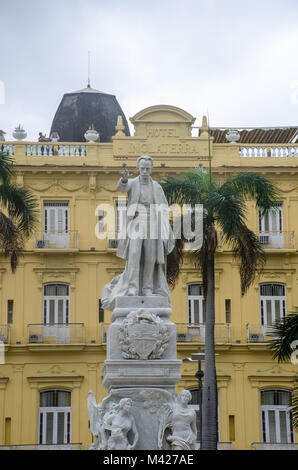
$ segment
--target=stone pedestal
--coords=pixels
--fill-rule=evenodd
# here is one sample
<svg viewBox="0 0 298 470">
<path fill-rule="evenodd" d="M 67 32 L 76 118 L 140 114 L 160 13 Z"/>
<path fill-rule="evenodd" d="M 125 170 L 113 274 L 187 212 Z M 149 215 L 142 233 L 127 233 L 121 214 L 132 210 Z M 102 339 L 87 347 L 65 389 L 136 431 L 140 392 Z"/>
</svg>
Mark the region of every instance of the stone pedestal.
<svg viewBox="0 0 298 470">
<path fill-rule="evenodd" d="M 151 296 L 149 297 L 119 297 L 116 301 L 114 310 L 111 318 L 113 323 L 109 326 L 107 338 L 107 358 L 103 366 L 103 384 L 109 390 L 109 395 L 105 400 L 105 406 L 111 406 L 118 403 L 123 398 L 130 398 L 133 404 L 131 412 L 134 417 L 139 436 L 135 450 L 153 450 L 158 449 L 158 437 L 159 419 L 161 408 L 166 404 L 175 401 L 175 386 L 180 379 L 180 371 L 181 361 L 177 360 L 176 351 L 176 325 L 169 320 L 171 309 L 166 298 L 159 296 Z"/>
</svg>

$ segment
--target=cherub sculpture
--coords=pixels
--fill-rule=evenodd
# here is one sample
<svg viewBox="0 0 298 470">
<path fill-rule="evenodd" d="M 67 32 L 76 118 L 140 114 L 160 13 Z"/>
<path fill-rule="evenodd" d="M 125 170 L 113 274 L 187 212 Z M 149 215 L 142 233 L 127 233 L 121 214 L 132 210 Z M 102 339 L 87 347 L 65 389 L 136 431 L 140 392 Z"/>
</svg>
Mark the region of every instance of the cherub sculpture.
<svg viewBox="0 0 298 470">
<path fill-rule="evenodd" d="M 101 404 L 97 404 L 93 393 L 89 390 L 88 403 L 88 408 L 90 423 L 90 429 L 93 435 L 96 439 L 96 442 L 91 445 L 90 449 L 97 450 L 133 450 L 137 444 L 138 438 L 138 433 L 134 418 L 131 412 L 132 402 L 131 398 L 122 398 L 118 404 L 112 403 L 105 399 Z"/>
</svg>

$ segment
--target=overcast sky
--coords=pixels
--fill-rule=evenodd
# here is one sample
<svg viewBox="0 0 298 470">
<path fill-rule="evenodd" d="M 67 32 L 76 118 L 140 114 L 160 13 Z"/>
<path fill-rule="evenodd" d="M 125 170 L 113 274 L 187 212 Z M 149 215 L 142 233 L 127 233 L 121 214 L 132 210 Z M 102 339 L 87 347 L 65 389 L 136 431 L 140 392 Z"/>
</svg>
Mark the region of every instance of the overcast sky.
<svg viewBox="0 0 298 470">
<path fill-rule="evenodd" d="M 71 92 L 86 87 L 88 78 L 88 50 L 91 54 L 91 87 L 115 95 L 128 119 L 150 105 L 165 104 L 181 107 L 197 118 L 195 125 L 200 126 L 202 115 L 209 113 L 210 125 L 222 127 L 298 126 L 298 0 L 96 0 L 0 0 L 0 43 L 1 47 L 0 70 L 0 94 L 4 84 L 4 103 L 0 103 L 0 129 L 7 131 L 6 140 L 12 139 L 12 130 L 21 123 L 28 132 L 27 140 L 36 140 L 39 131 L 49 133 L 52 120 L 64 93 Z"/>
</svg>

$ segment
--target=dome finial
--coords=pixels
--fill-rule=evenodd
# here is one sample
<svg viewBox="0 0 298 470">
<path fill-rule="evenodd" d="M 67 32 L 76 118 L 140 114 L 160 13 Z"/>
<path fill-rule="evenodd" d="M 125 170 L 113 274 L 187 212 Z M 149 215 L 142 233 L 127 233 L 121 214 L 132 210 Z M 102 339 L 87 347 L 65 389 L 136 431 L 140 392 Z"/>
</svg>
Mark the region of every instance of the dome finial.
<svg viewBox="0 0 298 470">
<path fill-rule="evenodd" d="M 90 82 L 90 51 L 88 51 L 88 81 L 87 88 L 90 88 L 91 87 Z"/>
</svg>

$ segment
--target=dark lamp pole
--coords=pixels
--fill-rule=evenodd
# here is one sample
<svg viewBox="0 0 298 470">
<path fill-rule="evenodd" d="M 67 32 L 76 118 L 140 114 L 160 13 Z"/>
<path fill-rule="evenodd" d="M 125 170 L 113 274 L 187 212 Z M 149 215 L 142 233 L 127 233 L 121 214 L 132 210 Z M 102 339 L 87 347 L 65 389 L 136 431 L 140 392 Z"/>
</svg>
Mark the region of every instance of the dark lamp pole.
<svg viewBox="0 0 298 470">
<path fill-rule="evenodd" d="M 195 376 L 198 380 L 198 397 L 200 413 L 199 418 L 200 440 L 200 449 L 202 449 L 202 380 L 204 376 L 204 373 L 201 368 L 201 361 L 205 360 L 205 355 L 201 350 L 199 346 L 197 353 L 195 353 L 191 354 L 191 359 L 194 361 L 198 361 L 198 370 L 195 375 Z"/>
</svg>

